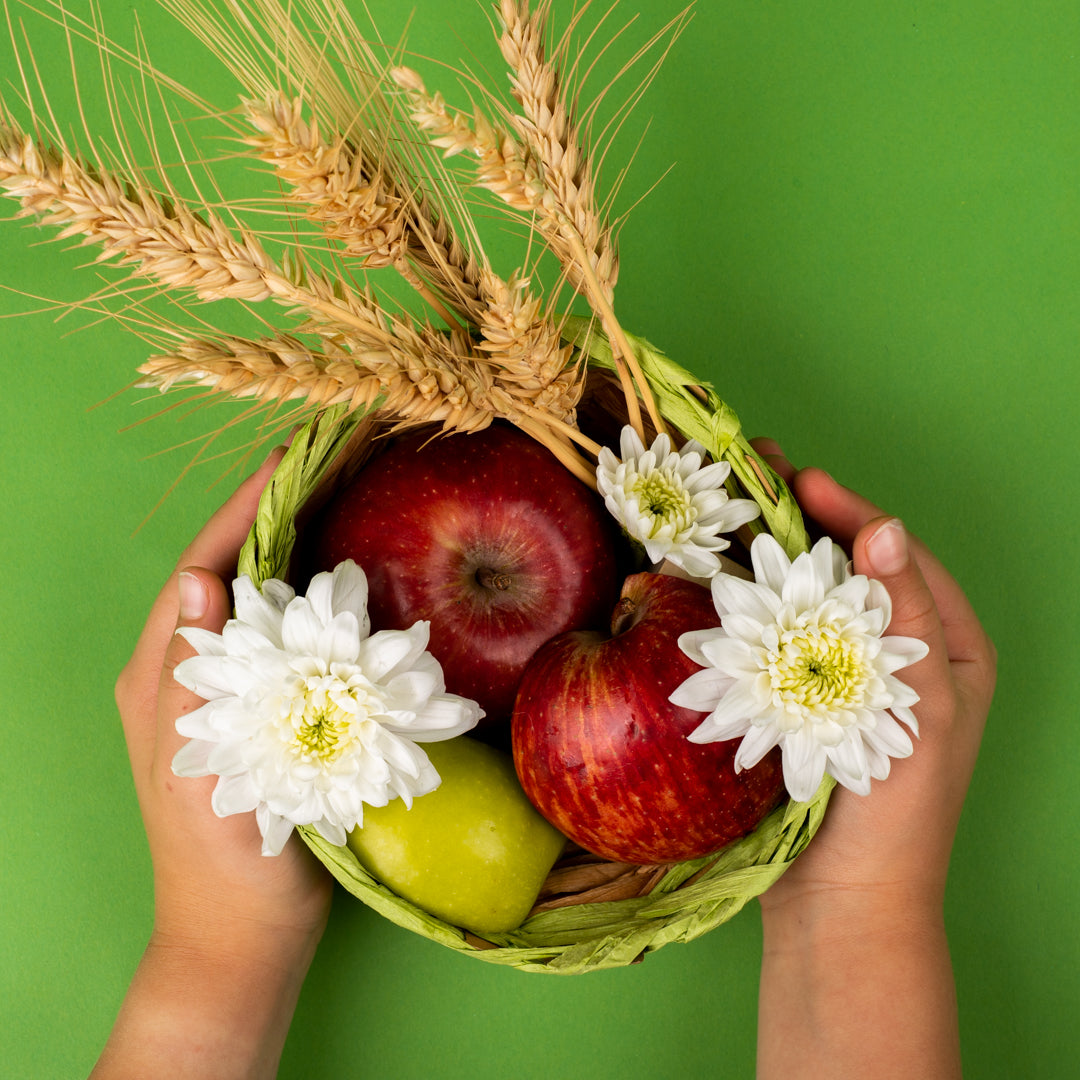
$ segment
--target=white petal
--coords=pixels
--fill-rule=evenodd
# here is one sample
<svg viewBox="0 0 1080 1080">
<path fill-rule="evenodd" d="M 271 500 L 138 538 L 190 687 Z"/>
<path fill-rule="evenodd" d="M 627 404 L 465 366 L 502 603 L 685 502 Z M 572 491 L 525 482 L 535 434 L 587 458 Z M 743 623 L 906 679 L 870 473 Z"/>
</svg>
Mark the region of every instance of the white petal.
<svg viewBox="0 0 1080 1080">
<path fill-rule="evenodd" d="M 277 605 L 285 594 L 281 590 L 271 587 L 268 596 L 264 596 L 254 585 L 246 575 L 234 581 L 233 590 L 237 620 L 246 623 L 275 644 L 280 644 L 281 634 L 282 608 Z M 284 586 L 290 598 L 295 595 L 290 587 Z"/>
<path fill-rule="evenodd" d="M 907 725 L 917 738 L 919 734 L 919 727 L 917 719 L 911 709 L 894 705 L 890 710 L 897 720 L 901 721 Z"/>
<path fill-rule="evenodd" d="M 458 736 L 472 729 L 484 714 L 478 704 L 470 699 L 450 694 L 442 694 L 431 697 L 422 710 L 417 711 L 416 717 L 408 732 L 409 736 L 419 742 L 441 741 Z"/>
<path fill-rule="evenodd" d="M 878 661 L 879 667 L 890 673 L 913 664 L 927 656 L 929 652 L 929 646 L 920 639 L 893 635 L 882 639 L 883 649 Z"/>
<path fill-rule="evenodd" d="M 782 606 L 780 596 L 770 588 L 754 582 L 749 582 L 728 574 L 718 574 L 712 580 L 711 586 L 714 604 L 718 613 L 722 618 L 730 612 L 748 616 L 762 624 L 772 621 L 778 614 Z"/>
<path fill-rule="evenodd" d="M 760 713 L 761 705 L 751 686 L 743 680 L 735 683 L 725 692 L 708 719 L 713 730 L 729 730 L 750 722 Z"/>
<path fill-rule="evenodd" d="M 334 607 L 333 602 L 336 571 L 322 571 L 312 578 L 307 588 L 305 598 L 315 618 L 324 626 L 332 620 L 334 613 Z"/>
<path fill-rule="evenodd" d="M 340 847 L 345 845 L 347 836 L 346 831 L 341 824 L 332 822 L 325 818 L 312 823 L 317 832 L 330 844 Z"/>
<path fill-rule="evenodd" d="M 729 676 L 710 667 L 706 667 L 692 674 L 679 685 L 669 697 L 670 702 L 680 707 L 702 712 L 711 712 L 720 700 L 733 684 L 734 680 Z"/>
<path fill-rule="evenodd" d="M 726 632 L 722 629 L 717 627 L 685 632 L 679 636 L 678 643 L 680 650 L 692 660 L 700 666 L 707 666 L 709 662 L 706 658 L 703 650 L 705 643 L 714 639 L 726 637 Z"/>
<path fill-rule="evenodd" d="M 227 776 L 240 775 L 247 771 L 249 764 L 248 759 L 250 752 L 250 746 L 245 742 L 230 740 L 222 740 L 215 744 L 208 757 L 207 762 L 210 771 L 220 776 Z"/>
<path fill-rule="evenodd" d="M 359 623 L 355 614 L 346 610 L 334 615 L 320 634 L 316 654 L 329 664 L 355 664 L 361 645 L 361 635 Z"/>
<path fill-rule="evenodd" d="M 791 568 L 791 562 L 777 540 L 769 534 L 763 533 L 756 536 L 751 545 L 751 559 L 756 581 L 778 596 L 782 593 L 784 583 Z"/>
<path fill-rule="evenodd" d="M 649 562 L 656 564 L 669 557 L 674 562 L 677 549 L 673 547 L 669 538 L 659 537 L 648 537 L 640 534 L 639 528 L 637 538 L 643 542 Z M 679 554 L 683 554 L 680 549 Z"/>
<path fill-rule="evenodd" d="M 211 802 L 212 808 L 217 816 L 223 817 L 255 810 L 260 801 L 247 774 L 220 778 L 213 792 Z"/>
<path fill-rule="evenodd" d="M 847 559 L 842 550 L 829 537 L 824 537 L 815 543 L 810 552 L 809 558 L 813 565 L 817 578 L 827 593 L 847 577 Z"/>
<path fill-rule="evenodd" d="M 825 595 L 825 587 L 818 573 L 818 569 L 811 555 L 804 553 L 797 556 L 785 581 L 781 595 L 783 602 L 792 605 L 796 612 L 801 613 L 812 610 L 821 604 Z"/>
<path fill-rule="evenodd" d="M 739 639 L 751 646 L 761 645 L 767 638 L 767 633 L 774 628 L 771 620 L 759 621 L 755 618 L 739 612 L 730 612 L 723 615 L 723 628 L 730 637 Z"/>
<path fill-rule="evenodd" d="M 821 783 L 827 762 L 825 750 L 813 739 L 799 730 L 784 737 L 782 744 L 782 760 L 785 785 L 791 797 L 797 801 L 808 801 L 813 797 Z"/>
<path fill-rule="evenodd" d="M 293 656 L 310 657 L 319 656 L 318 649 L 320 636 L 329 618 L 325 622 L 320 616 L 319 612 L 307 597 L 296 597 L 287 607 L 282 618 L 282 640 L 284 650 Z M 325 611 L 329 612 L 329 574 L 325 574 L 327 579 L 320 605 Z"/>
<path fill-rule="evenodd" d="M 877 608 L 881 610 L 883 614 L 885 624 L 887 627 L 891 620 L 892 608 L 891 598 L 885 586 L 880 581 L 870 578 L 866 603 L 867 607 Z"/>
<path fill-rule="evenodd" d="M 210 774 L 206 764 L 208 756 L 213 744 L 199 740 L 191 740 L 182 747 L 175 755 L 172 762 L 172 772 L 179 777 L 203 777 Z"/>
<path fill-rule="evenodd" d="M 356 663 L 370 680 L 378 682 L 401 670 L 407 670 L 425 651 L 429 642 L 430 624 L 426 621 L 419 621 L 407 630 L 381 630 L 360 643 Z"/>
<path fill-rule="evenodd" d="M 720 570 L 720 563 L 717 557 L 711 552 L 693 544 L 688 544 L 662 551 L 661 549 L 655 557 L 650 553 L 651 562 L 660 562 L 666 556 L 671 562 L 685 570 L 691 577 L 702 578 L 710 578 Z M 725 541 L 715 546 L 717 550 L 722 550 L 730 545 Z M 647 551 L 650 545 L 646 544 Z"/>
<path fill-rule="evenodd" d="M 687 489 L 694 493 L 720 489 L 729 476 L 731 468 L 729 463 L 725 461 L 713 463 L 702 468 L 697 466 L 689 470 L 679 469 L 685 478 Z M 692 463 L 686 460 L 686 452 L 685 447 L 683 453 L 684 466 Z M 724 501 L 728 501 L 724 491 Z M 704 447 L 700 451 L 704 455 Z"/>
<path fill-rule="evenodd" d="M 264 581 L 259 589 L 263 597 L 278 613 L 283 613 L 288 604 L 295 597 L 295 592 L 292 587 L 282 580 L 270 578 Z"/>
<path fill-rule="evenodd" d="M 735 676 L 756 677 L 760 669 L 750 645 L 742 639 L 726 636 L 713 638 L 702 643 L 701 651 L 709 665 L 725 673 Z"/>
<path fill-rule="evenodd" d="M 752 725 L 741 742 L 735 758 L 735 765 L 736 771 L 753 768 L 777 745 L 781 737 L 779 730 L 773 723 L 764 726 Z"/>
<path fill-rule="evenodd" d="M 625 425 L 621 431 L 620 442 L 620 456 L 624 462 L 637 458 L 645 452 L 644 446 L 632 425 Z"/>
<path fill-rule="evenodd" d="M 213 721 L 213 715 L 216 710 L 217 702 L 209 702 L 189 712 L 180 714 L 175 721 L 175 727 L 178 733 L 188 738 L 201 740 L 216 741 L 219 736 L 216 726 Z"/>
<path fill-rule="evenodd" d="M 688 741 L 698 744 L 728 741 L 745 735 L 751 726 L 751 720 L 747 718 L 730 718 L 723 722 L 717 721 L 714 713 L 710 713 L 687 737 Z"/>
<path fill-rule="evenodd" d="M 176 633 L 190 644 L 201 655 L 225 655 L 227 651 L 222 635 L 199 627 L 178 627 Z"/>
<path fill-rule="evenodd" d="M 871 790 L 871 778 L 869 769 L 864 773 L 857 775 L 850 775 L 838 769 L 839 775 L 834 775 L 837 782 L 854 793 L 863 796 L 869 795 Z"/>
<path fill-rule="evenodd" d="M 892 757 L 905 758 L 913 754 L 913 744 L 910 737 L 893 717 L 886 713 L 878 713 L 877 722 L 872 730 L 864 731 L 863 738 L 866 743 L 880 752 Z"/>
<path fill-rule="evenodd" d="M 862 739 L 857 732 L 849 731 L 848 736 L 829 748 L 827 753 L 831 766 L 830 772 L 840 782 L 854 790 L 869 786 L 869 770 Z"/>
<path fill-rule="evenodd" d="M 728 499 L 725 504 L 721 513 L 718 517 L 720 522 L 719 529 L 724 532 L 733 532 L 743 525 L 758 518 L 760 514 L 760 508 L 757 503 L 751 500 L 739 499 Z M 699 520 L 700 525 L 705 525 L 707 522 Z"/>
<path fill-rule="evenodd" d="M 445 690 L 441 670 L 437 666 L 433 669 L 421 670 L 417 668 L 396 675 L 385 683 L 385 696 L 388 710 L 392 712 L 405 710 L 412 711 L 422 708 L 432 696 Z"/>
<path fill-rule="evenodd" d="M 826 603 L 837 601 L 843 604 L 854 612 L 865 610 L 868 595 L 870 591 L 870 579 L 862 575 L 853 575 L 828 591 Z"/>
<path fill-rule="evenodd" d="M 293 824 L 285 818 L 270 811 L 266 804 L 260 804 L 256 811 L 257 822 L 263 838 L 262 855 L 278 855 L 284 848 L 293 830 Z"/>
<path fill-rule="evenodd" d="M 173 675 L 177 682 L 204 699 L 211 700 L 227 696 L 242 696 L 259 684 L 260 677 L 245 660 L 226 656 L 204 656 L 196 655 L 180 662 L 174 669 Z"/>
<path fill-rule="evenodd" d="M 249 658 L 255 653 L 280 649 L 280 632 L 272 640 L 259 629 L 249 624 L 234 619 L 228 621 L 222 631 L 221 640 L 223 651 L 235 657 Z M 201 655 L 210 655 L 210 649 L 198 648 Z"/>
<path fill-rule="evenodd" d="M 368 598 L 368 585 L 365 573 L 360 566 L 350 559 L 338 565 L 333 572 L 332 583 L 331 608 L 335 615 L 344 612 L 352 612 L 362 629 L 368 624 L 367 608 Z M 364 637 L 369 632 L 365 628 Z"/>
</svg>

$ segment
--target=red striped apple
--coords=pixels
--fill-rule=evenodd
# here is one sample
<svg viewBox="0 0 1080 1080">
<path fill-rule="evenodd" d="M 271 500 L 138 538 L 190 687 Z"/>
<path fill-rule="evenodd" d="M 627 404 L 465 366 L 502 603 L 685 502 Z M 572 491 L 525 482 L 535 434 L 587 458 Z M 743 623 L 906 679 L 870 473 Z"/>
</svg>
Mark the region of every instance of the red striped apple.
<svg viewBox="0 0 1080 1080">
<path fill-rule="evenodd" d="M 365 570 L 369 586 L 369 611 L 373 630 L 407 628 L 419 619 L 431 621 L 430 651 L 442 666 L 448 691 L 476 700 L 487 713 L 482 725 L 508 724 L 517 687 L 528 660 L 545 641 L 568 630 L 603 625 L 618 594 L 617 532 L 600 499 L 534 439 L 507 425 L 497 424 L 475 434 L 432 435 L 430 430 L 399 439 L 375 459 L 332 502 L 308 531 L 315 538 L 310 573 L 330 568 L 351 557 Z"/>
<path fill-rule="evenodd" d="M 513 715 L 512 736 L 515 765 L 526 793 L 543 815 L 561 832 L 588 851 L 614 861 L 644 864 L 680 861 L 710 854 L 752 830 L 779 801 L 783 788 L 781 758 L 775 750 L 754 768 L 737 774 L 732 766 L 739 740 L 699 744 L 687 740 L 705 714 L 672 705 L 668 695 L 699 667 L 680 650 L 677 639 L 684 632 L 720 625 L 708 588 L 673 576 L 644 573 L 627 578 L 612 620 L 611 635 L 595 631 L 571 632 L 555 638 L 537 652 L 524 673 Z"/>
</svg>

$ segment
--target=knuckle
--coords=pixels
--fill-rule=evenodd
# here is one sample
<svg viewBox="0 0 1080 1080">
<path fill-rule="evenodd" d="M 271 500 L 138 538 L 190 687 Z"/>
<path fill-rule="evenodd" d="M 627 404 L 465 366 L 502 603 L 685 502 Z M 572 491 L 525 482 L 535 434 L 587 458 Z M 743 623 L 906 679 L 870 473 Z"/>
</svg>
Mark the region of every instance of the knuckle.
<svg viewBox="0 0 1080 1080">
<path fill-rule="evenodd" d="M 133 667 L 133 660 L 129 660 L 121 669 L 116 678 L 114 689 L 114 696 L 117 707 L 123 713 L 128 707 L 134 698 L 137 680 Z"/>
</svg>

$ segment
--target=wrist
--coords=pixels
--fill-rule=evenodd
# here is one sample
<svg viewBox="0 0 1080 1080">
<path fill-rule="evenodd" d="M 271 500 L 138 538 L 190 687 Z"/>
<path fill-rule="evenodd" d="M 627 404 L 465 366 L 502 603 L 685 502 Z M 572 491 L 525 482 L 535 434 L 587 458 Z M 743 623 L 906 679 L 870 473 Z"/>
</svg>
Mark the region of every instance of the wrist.
<svg viewBox="0 0 1080 1080">
<path fill-rule="evenodd" d="M 840 941 L 864 939 L 871 940 L 876 936 L 919 935 L 943 926 L 943 891 L 937 884 L 919 881 L 866 884 L 840 883 L 799 884 L 796 888 L 785 890 L 773 888 L 759 898 L 765 947 L 790 948 L 813 948 L 819 944 L 834 945 Z"/>
<path fill-rule="evenodd" d="M 762 903 L 763 950 L 759 1012 L 759 1078 L 782 1077 L 786 1080 L 826 1076 L 842 1080 L 872 1076 L 885 1080 L 906 1080 L 910 1076 L 960 1077 L 955 995 L 941 903 L 934 894 L 908 887 L 801 889 L 778 902 Z"/>
<path fill-rule="evenodd" d="M 178 932 L 167 923 L 155 926 L 109 1040 L 93 1074 L 95 1080 L 154 1074 L 168 1060 L 170 1075 L 180 1080 L 209 1080 L 274 1076 L 299 994 L 318 942 L 318 935 L 291 931 L 269 936 L 264 926 L 205 922 L 192 931 L 190 922 Z"/>
</svg>

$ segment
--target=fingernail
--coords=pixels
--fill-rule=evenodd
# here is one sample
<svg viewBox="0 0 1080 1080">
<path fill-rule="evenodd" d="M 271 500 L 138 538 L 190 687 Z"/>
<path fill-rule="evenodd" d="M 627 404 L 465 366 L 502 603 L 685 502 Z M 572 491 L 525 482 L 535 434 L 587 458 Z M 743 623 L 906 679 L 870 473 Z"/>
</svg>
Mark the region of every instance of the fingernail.
<svg viewBox="0 0 1080 1080">
<path fill-rule="evenodd" d="M 890 576 L 899 573 L 907 566 L 909 557 L 906 531 L 900 519 L 892 518 L 879 527 L 866 542 L 866 554 L 872 570 L 876 576 Z"/>
<path fill-rule="evenodd" d="M 207 589 L 199 577 L 183 570 L 179 575 L 179 612 L 181 619 L 189 621 L 201 619 L 206 612 L 209 600 Z"/>
<path fill-rule="evenodd" d="M 270 462 L 270 460 L 279 454 L 283 456 L 288 450 L 290 446 L 286 443 L 282 443 L 272 448 L 268 453 L 261 464 L 263 466 Z"/>
</svg>

